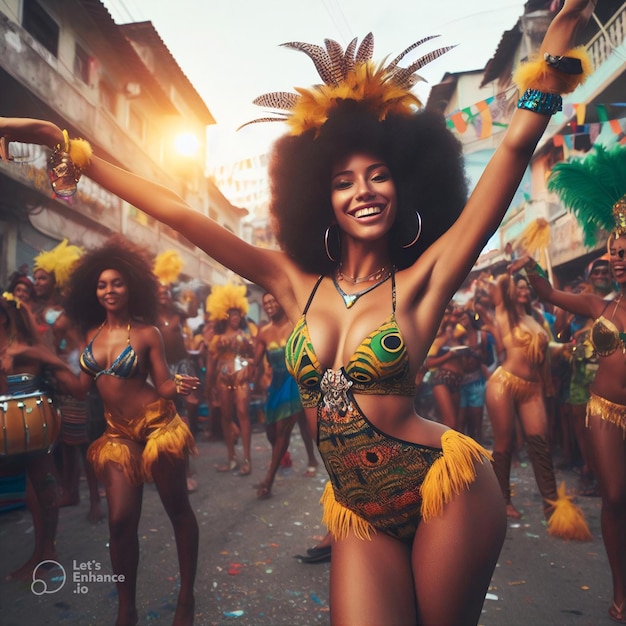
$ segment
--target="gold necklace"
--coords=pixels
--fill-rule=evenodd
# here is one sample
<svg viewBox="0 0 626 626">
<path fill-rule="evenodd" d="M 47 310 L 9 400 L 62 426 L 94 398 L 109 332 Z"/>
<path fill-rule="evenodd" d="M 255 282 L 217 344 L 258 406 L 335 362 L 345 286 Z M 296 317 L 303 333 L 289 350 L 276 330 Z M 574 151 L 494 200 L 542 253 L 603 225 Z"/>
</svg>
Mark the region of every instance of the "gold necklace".
<svg viewBox="0 0 626 626">
<path fill-rule="evenodd" d="M 366 282 L 373 282 L 381 279 L 385 271 L 385 265 L 364 277 L 354 277 L 344 274 L 342 264 L 340 263 L 337 269 L 337 276 L 340 281 L 352 282 L 350 283 L 355 284 Z"/>
</svg>

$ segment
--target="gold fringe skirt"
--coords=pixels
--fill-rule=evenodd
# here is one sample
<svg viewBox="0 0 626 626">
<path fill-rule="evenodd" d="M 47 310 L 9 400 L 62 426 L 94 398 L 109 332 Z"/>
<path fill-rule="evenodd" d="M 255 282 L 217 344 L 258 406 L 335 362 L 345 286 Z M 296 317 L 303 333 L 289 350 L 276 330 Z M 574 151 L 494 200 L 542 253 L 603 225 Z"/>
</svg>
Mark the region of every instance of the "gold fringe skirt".
<svg viewBox="0 0 626 626">
<path fill-rule="evenodd" d="M 421 498 L 420 519 L 415 520 L 415 530 L 420 520 L 427 521 L 442 513 L 446 504 L 450 502 L 455 496 L 468 488 L 476 478 L 476 463 L 482 463 L 486 460 L 492 461 L 491 454 L 474 440 L 454 430 L 448 430 L 442 435 L 441 442 L 443 454 L 433 462 L 419 490 Z M 323 516 L 322 520 L 335 539 L 345 539 L 351 530 L 359 539 L 371 540 L 371 534 L 377 532 L 376 528 L 369 522 L 336 500 L 330 480 L 326 485 L 320 501 L 323 507 Z"/>
<path fill-rule="evenodd" d="M 499 366 L 488 380 L 487 383 L 490 387 L 495 387 L 497 393 L 510 395 L 515 403 L 520 403 L 526 401 L 534 397 L 543 395 L 543 383 L 540 381 L 530 381 L 522 378 L 510 372 Z"/>
<path fill-rule="evenodd" d="M 622 431 L 623 437 L 626 438 L 626 406 L 612 402 L 590 391 L 590 397 L 587 403 L 586 412 L 586 426 L 589 427 L 589 416 L 596 416 L 619 427 Z"/>
<path fill-rule="evenodd" d="M 87 455 L 88 460 L 93 466 L 97 476 L 101 476 L 108 462 L 116 463 L 120 467 L 131 484 L 140 484 L 145 481 L 152 481 L 152 467 L 161 454 L 172 458 L 183 459 L 189 454 L 197 453 L 193 436 L 187 426 L 177 413 L 174 403 L 170 400 L 160 399 L 144 407 L 144 412 L 135 418 L 124 422 L 113 421 L 109 413 L 105 414 L 107 425 L 106 432 L 89 447 Z M 136 453 L 136 446 L 131 446 L 128 442 L 134 442 L 143 446 L 140 452 Z"/>
</svg>

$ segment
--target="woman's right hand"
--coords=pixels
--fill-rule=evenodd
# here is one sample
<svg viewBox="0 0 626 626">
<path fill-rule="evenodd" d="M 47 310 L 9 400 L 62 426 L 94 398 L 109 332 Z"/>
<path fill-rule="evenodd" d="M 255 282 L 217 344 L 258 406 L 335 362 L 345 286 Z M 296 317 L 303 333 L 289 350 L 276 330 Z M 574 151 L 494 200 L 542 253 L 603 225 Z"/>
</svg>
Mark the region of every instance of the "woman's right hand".
<svg viewBox="0 0 626 626">
<path fill-rule="evenodd" d="M 40 145 L 45 145 L 52 148 L 58 144 L 63 140 L 63 135 L 61 129 L 51 122 L 29 118 L 18 118 L 0 117 L 0 137 L 4 146 L 3 151 L 7 153 L 2 158 L 8 158 L 8 147 L 10 142 L 30 143 Z"/>
</svg>

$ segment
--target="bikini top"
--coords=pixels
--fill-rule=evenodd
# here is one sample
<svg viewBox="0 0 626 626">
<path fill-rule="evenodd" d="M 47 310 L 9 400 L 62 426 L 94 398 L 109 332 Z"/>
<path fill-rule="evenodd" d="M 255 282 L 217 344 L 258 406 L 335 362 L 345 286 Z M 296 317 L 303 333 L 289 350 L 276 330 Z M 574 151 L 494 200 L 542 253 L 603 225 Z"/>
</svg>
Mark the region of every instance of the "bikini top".
<svg viewBox="0 0 626 626">
<path fill-rule="evenodd" d="M 134 350 L 130 343 L 130 322 L 127 327 L 128 337 L 126 346 L 108 368 L 103 369 L 95 360 L 92 349 L 93 344 L 96 338 L 106 323 L 105 321 L 98 329 L 91 341 L 85 348 L 80 357 L 80 366 L 82 370 L 96 380 L 102 375 L 109 375 L 118 378 L 130 378 L 136 375 L 139 365 L 138 355 Z"/>
<path fill-rule="evenodd" d="M 626 353 L 626 333 L 620 332 L 612 321 L 621 300 L 621 295 L 616 301 L 610 320 L 604 317 L 604 313 L 611 302 L 607 302 L 600 316 L 594 322 L 591 328 L 590 335 L 590 339 L 598 355 L 603 357 L 611 355 L 619 348 Z"/>
<path fill-rule="evenodd" d="M 395 319 L 396 301 L 395 277 L 392 273 L 392 314 L 363 340 L 353 355 L 342 369 L 350 382 L 354 391 L 361 394 L 414 396 L 416 390 L 415 383 L 411 377 L 408 356 L 405 343 Z M 313 289 L 300 319 L 295 326 L 287 341 L 285 352 L 286 368 L 298 383 L 303 406 L 309 408 L 317 406 L 322 396 L 320 385 L 325 372 L 318 360 L 310 338 L 306 315 L 315 294 L 323 278 L 321 275 Z"/>
</svg>

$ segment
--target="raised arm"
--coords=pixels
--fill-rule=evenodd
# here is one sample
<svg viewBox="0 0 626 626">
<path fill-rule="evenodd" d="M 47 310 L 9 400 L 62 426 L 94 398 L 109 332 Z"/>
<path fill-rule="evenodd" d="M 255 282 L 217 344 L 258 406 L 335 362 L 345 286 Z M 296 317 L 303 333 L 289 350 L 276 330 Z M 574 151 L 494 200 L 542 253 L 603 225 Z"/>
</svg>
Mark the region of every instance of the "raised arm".
<svg viewBox="0 0 626 626">
<path fill-rule="evenodd" d="M 551 101 L 549 96 L 547 102 L 536 112 L 524 109 L 516 109 L 504 138 L 491 159 L 458 220 L 428 251 L 428 259 L 432 266 L 430 286 L 435 288 L 443 301 L 451 297 L 472 267 L 486 243 L 496 230 L 505 214 L 539 140 L 546 128 L 551 112 Z M 595 0 L 566 0 L 565 5 L 552 21 L 545 35 L 538 57 L 541 61 L 545 52 L 555 57 L 568 56 L 575 43 L 577 31 L 588 21 L 595 5 Z M 545 66 L 546 71 L 539 77 L 518 82 L 547 94 L 571 91 L 576 86 L 565 82 L 573 77 L 551 67 Z"/>
<path fill-rule="evenodd" d="M 525 256 L 514 263 L 512 268 L 525 274 L 529 283 L 541 301 L 548 302 L 569 312 L 593 319 L 599 316 L 606 305 L 605 301 L 592 293 L 575 293 L 554 289 L 549 281 L 545 272 L 531 257 Z"/>
<path fill-rule="evenodd" d="M 139 209 L 179 232 L 214 259 L 238 274 L 274 293 L 284 293 L 286 280 L 292 283 L 297 280 L 293 275 L 298 269 L 284 254 L 250 245 L 211 219 L 190 207 L 180 196 L 162 185 L 136 175 L 131 172 L 116 166 L 93 154 L 82 171 L 97 183 Z M 0 136 L 7 140 L 44 145 L 52 148 L 64 142 L 63 131 L 51 122 L 25 118 L 0 118 Z"/>
</svg>

